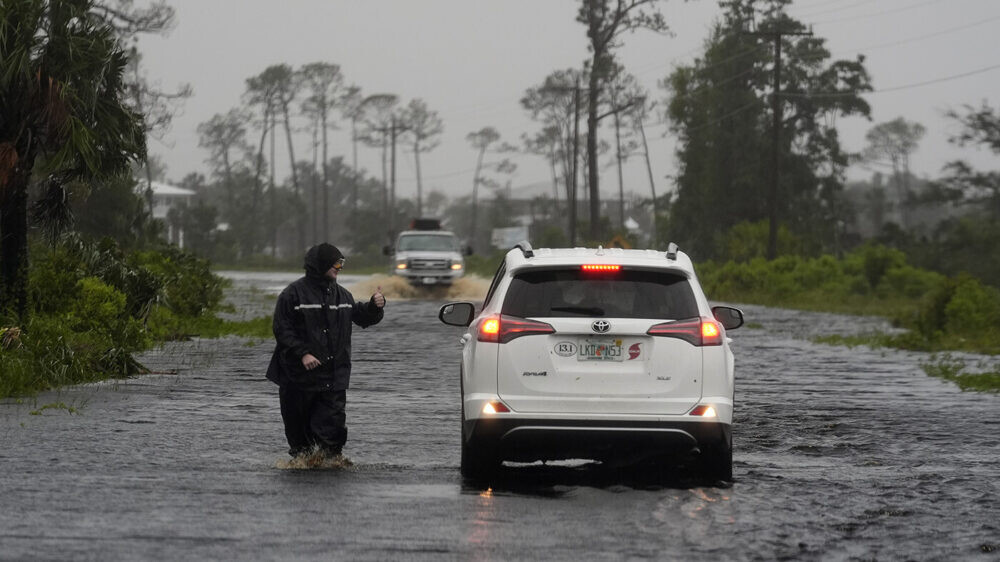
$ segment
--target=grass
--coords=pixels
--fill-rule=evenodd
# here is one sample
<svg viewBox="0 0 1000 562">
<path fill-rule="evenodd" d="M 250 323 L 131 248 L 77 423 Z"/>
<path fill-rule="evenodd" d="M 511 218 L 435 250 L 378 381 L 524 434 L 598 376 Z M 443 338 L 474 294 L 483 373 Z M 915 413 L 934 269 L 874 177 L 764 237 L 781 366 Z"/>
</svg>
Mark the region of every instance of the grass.
<svg viewBox="0 0 1000 562">
<path fill-rule="evenodd" d="M 817 343 L 840 346 L 844 346 L 850 348 L 865 346 L 875 349 L 887 347 L 892 347 L 891 340 L 892 336 L 881 333 L 867 333 L 847 336 L 837 335 L 821 336 L 812 338 L 813 342 Z"/>
<path fill-rule="evenodd" d="M 212 315 L 203 315 L 197 318 L 169 319 L 161 324 L 152 328 L 158 340 L 169 341 L 187 339 L 192 337 L 209 338 L 217 338 L 230 335 L 252 338 L 269 338 L 273 336 L 272 327 L 272 320 L 270 316 L 264 316 L 242 321 L 225 320 Z"/>
<path fill-rule="evenodd" d="M 891 319 L 911 315 L 918 309 L 919 301 L 912 299 L 874 296 L 868 295 L 838 295 L 833 299 L 829 293 L 818 290 L 791 295 L 776 296 L 762 292 L 751 291 L 728 295 L 710 295 L 713 301 L 735 302 L 781 308 L 859 316 L 879 316 Z"/>
<path fill-rule="evenodd" d="M 927 375 L 950 381 L 958 385 L 963 391 L 1000 392 L 1000 372 L 996 371 L 976 372 L 964 372 L 967 367 L 966 362 L 947 353 L 939 356 L 934 355 L 926 362 L 921 362 L 921 367 Z"/>
</svg>

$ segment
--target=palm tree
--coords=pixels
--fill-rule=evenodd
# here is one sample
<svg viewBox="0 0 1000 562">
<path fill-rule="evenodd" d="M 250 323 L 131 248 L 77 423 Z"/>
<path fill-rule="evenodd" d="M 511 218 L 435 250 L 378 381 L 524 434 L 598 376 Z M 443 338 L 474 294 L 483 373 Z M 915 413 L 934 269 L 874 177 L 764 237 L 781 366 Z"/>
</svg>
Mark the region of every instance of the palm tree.
<svg viewBox="0 0 1000 562">
<path fill-rule="evenodd" d="M 4 0 L 0 5 L 0 59 L 4 64 L 0 77 L 0 255 L 0 311 L 16 315 L 23 322 L 27 320 L 26 299 L 27 272 L 28 188 L 34 173 L 48 185 L 49 204 L 65 205 L 65 186 L 69 181 L 111 177 L 128 171 L 129 161 L 145 158 L 145 137 L 142 117 L 126 107 L 124 73 L 128 60 L 111 27 L 103 23 L 90 0 Z"/>
</svg>

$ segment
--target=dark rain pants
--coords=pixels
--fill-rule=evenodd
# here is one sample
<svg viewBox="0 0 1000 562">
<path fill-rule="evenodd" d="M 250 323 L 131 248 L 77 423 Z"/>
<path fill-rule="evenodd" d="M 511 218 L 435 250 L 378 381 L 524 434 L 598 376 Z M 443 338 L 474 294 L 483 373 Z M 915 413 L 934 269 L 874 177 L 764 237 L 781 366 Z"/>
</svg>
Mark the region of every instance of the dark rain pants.
<svg viewBox="0 0 1000 562">
<path fill-rule="evenodd" d="M 347 438 L 346 415 L 346 390 L 312 391 L 304 391 L 285 384 L 279 390 L 281 413 L 284 424 L 286 437 L 290 447 L 289 454 L 295 456 L 308 452 L 315 446 L 328 455 L 340 454 Z"/>
</svg>

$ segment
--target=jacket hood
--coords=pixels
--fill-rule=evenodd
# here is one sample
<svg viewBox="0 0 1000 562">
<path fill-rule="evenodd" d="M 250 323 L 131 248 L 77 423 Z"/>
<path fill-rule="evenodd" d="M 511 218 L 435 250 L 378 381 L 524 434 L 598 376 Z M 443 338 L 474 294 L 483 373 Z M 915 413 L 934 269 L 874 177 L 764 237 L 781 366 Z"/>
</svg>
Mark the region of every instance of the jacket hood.
<svg viewBox="0 0 1000 562">
<path fill-rule="evenodd" d="M 304 261 L 304 268 L 308 277 L 319 279 L 321 280 L 326 279 L 325 274 L 338 260 L 344 257 L 341 251 L 333 245 L 327 243 L 323 243 L 311 247 L 306 253 Z"/>
</svg>

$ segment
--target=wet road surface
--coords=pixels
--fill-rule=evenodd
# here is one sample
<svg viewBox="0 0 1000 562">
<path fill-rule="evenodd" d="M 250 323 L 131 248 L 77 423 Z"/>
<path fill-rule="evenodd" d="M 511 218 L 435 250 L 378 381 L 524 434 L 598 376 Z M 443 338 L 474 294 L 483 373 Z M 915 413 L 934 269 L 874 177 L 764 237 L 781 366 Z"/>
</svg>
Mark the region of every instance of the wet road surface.
<svg viewBox="0 0 1000 562">
<path fill-rule="evenodd" d="M 735 484 L 721 489 L 680 469 L 664 476 L 591 466 L 508 466 L 492 489 L 464 485 L 459 475 L 458 330 L 435 320 L 440 301 L 394 299 L 390 291 L 386 318 L 380 325 L 354 334 L 355 365 L 348 405 L 349 442 L 345 451 L 356 465 L 344 470 L 287 470 L 276 388 L 262 377 L 273 342 L 238 338 L 173 343 L 141 357 L 154 375 L 70 388 L 22 401 L 0 401 L 0 559 L 409 559 L 960 560 L 1000 560 L 1000 395 L 963 393 L 950 383 L 927 377 L 918 366 L 926 354 L 817 345 L 807 341 L 812 335 L 862 332 L 881 327 L 881 321 L 744 306 L 751 326 L 732 333 L 737 361 L 737 402 L 734 432 Z M 273 293 L 294 277 L 240 274 L 231 295 L 241 316 L 271 313 Z M 358 283 L 358 299 L 371 291 L 365 280 L 344 278 L 344 284 Z"/>
</svg>

